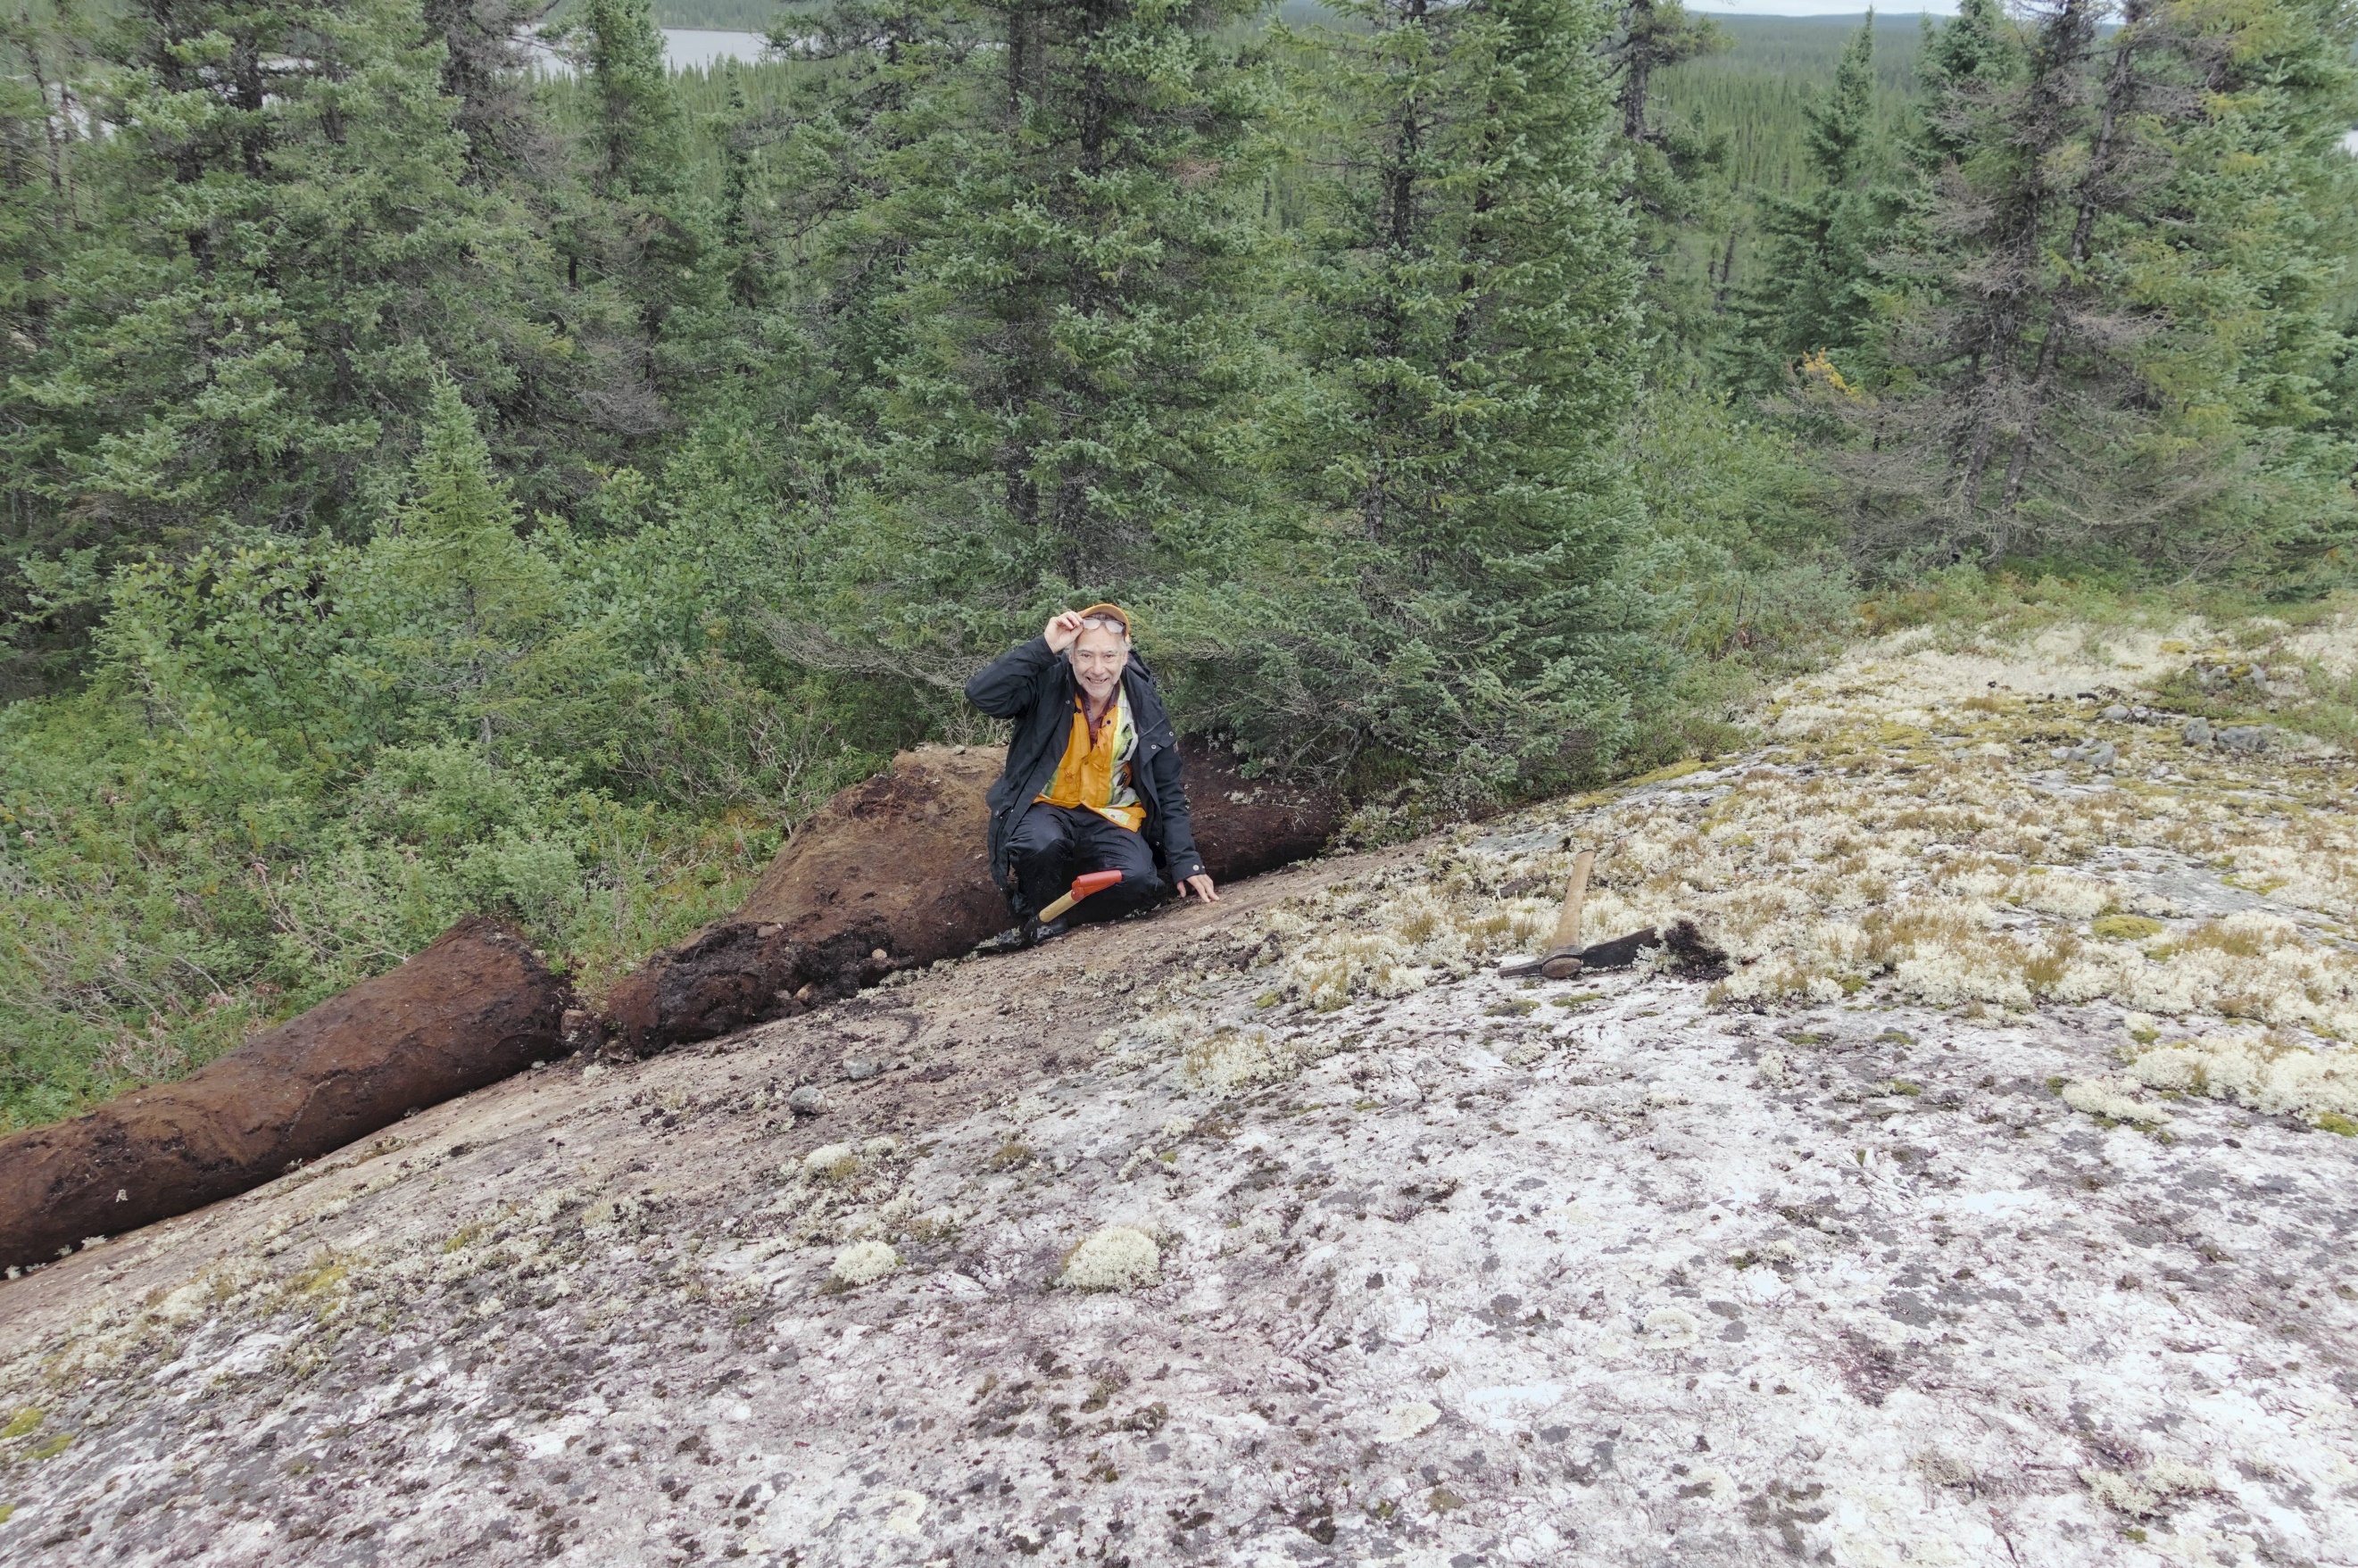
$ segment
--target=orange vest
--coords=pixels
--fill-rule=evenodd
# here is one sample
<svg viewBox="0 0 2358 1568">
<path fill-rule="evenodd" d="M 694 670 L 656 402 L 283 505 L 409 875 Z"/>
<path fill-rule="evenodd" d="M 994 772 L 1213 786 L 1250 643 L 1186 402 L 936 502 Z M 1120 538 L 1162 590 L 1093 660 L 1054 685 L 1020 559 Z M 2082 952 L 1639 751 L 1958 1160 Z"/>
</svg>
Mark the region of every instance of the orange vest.
<svg viewBox="0 0 2358 1568">
<path fill-rule="evenodd" d="M 1119 691 L 1094 733 L 1087 721 L 1084 698 L 1077 697 L 1067 745 L 1048 789 L 1034 799 L 1063 807 L 1087 807 L 1134 833 L 1141 829 L 1146 811 L 1129 785 L 1130 759 L 1120 752 L 1135 749 L 1134 732 L 1128 721 L 1126 697 Z"/>
</svg>

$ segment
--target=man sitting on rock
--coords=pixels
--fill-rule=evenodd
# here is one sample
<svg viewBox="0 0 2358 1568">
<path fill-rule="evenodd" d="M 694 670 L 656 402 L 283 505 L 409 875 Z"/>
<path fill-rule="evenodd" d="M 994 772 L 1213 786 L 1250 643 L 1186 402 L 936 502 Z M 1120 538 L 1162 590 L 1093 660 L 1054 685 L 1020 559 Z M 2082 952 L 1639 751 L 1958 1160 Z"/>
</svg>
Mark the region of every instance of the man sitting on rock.
<svg viewBox="0 0 2358 1568">
<path fill-rule="evenodd" d="M 1022 644 L 969 678 L 967 697 L 986 714 L 1017 721 L 1002 773 L 990 789 L 989 842 L 994 881 L 1008 890 L 1021 925 L 1001 944 L 1027 946 L 1060 934 L 1075 920 L 1113 920 L 1160 900 L 1169 883 L 1208 902 L 1217 897 L 1194 842 L 1174 731 L 1148 669 L 1131 652 L 1130 618 L 1118 605 L 1101 604 L 1052 617 L 1041 636 Z M 1120 881 L 1075 905 L 1066 916 L 1044 923 L 1038 918 L 1078 874 L 1120 870 Z"/>
</svg>

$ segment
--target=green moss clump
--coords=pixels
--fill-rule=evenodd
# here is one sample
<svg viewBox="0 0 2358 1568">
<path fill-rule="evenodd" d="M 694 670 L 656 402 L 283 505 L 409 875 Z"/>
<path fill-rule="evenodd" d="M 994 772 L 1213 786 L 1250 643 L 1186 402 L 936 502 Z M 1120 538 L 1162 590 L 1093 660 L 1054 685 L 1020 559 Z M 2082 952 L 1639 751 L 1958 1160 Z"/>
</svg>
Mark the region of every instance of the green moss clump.
<svg viewBox="0 0 2358 1568">
<path fill-rule="evenodd" d="M 2148 917 L 2125 914 L 2110 914 L 2098 916 L 2092 924 L 2092 932 L 2097 937 L 2113 940 L 2141 941 L 2158 935 L 2165 929 L 2164 923 Z"/>
</svg>

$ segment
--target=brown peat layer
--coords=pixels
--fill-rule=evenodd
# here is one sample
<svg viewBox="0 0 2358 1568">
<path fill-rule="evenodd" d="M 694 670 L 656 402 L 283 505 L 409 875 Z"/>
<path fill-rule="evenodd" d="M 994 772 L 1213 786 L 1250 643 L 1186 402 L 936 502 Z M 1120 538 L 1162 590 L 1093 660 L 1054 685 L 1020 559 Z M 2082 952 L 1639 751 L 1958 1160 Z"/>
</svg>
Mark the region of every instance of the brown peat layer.
<svg viewBox="0 0 2358 1568">
<path fill-rule="evenodd" d="M 406 963 L 263 1033 L 180 1081 L 135 1091 L 83 1116 L 0 1140 L 0 1266 L 25 1267 L 48 1261 L 90 1239 L 120 1234 L 251 1188 L 422 1110 L 557 1056 L 566 989 L 517 932 L 486 919 L 464 920 Z"/>
<path fill-rule="evenodd" d="M 795 832 L 741 909 L 647 962 L 615 986 L 605 1007 L 619 1043 L 642 1055 L 851 995 L 888 973 L 965 954 L 1011 924 L 1009 907 L 989 875 L 985 794 L 1004 761 L 1000 748 L 929 746 L 900 753 L 887 770 L 836 796 Z M 1191 739 L 1182 744 L 1198 849 L 1217 882 L 1251 876 L 1316 854 L 1341 823 L 1340 802 L 1321 794 L 1242 777 L 1232 756 Z"/>
<path fill-rule="evenodd" d="M 369 980 L 265 1033 L 184 1080 L 137 1091 L 75 1119 L 0 1140 L 0 1267 L 27 1268 L 252 1187 L 432 1106 L 568 1052 L 582 1041 L 589 1014 L 568 1011 L 573 999 L 517 932 L 470 918 L 390 974 Z M 847 997 L 896 971 L 963 954 L 1007 923 L 1007 908 L 987 874 L 984 795 L 1001 762 L 996 749 L 933 747 L 902 754 L 886 772 L 837 795 L 791 838 L 743 908 L 626 977 L 607 1002 L 622 1045 L 641 1055 Z M 1249 784 L 1221 757 L 1198 752 L 1189 764 L 1215 872 L 1224 880 L 1314 853 L 1333 830 L 1338 814 L 1324 798 Z"/>
</svg>

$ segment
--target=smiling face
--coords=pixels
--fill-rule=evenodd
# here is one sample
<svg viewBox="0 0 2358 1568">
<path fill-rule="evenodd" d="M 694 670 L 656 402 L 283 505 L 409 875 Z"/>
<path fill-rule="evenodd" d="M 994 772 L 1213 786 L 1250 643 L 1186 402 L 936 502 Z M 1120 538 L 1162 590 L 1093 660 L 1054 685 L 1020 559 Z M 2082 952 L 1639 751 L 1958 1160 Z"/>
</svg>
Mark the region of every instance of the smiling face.
<svg viewBox="0 0 2358 1568">
<path fill-rule="evenodd" d="M 1111 699 L 1128 659 L 1128 642 L 1119 623 L 1107 622 L 1084 626 L 1069 654 L 1075 675 L 1092 708 L 1101 707 Z"/>
</svg>

